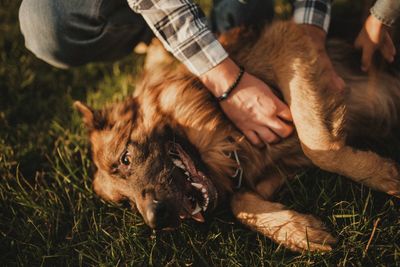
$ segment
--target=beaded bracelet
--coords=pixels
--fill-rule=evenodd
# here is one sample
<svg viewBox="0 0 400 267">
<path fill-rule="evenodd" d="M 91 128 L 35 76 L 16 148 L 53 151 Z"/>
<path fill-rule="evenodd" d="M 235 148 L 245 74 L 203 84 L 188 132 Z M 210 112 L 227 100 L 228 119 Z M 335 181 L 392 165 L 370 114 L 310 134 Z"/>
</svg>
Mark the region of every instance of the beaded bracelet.
<svg viewBox="0 0 400 267">
<path fill-rule="evenodd" d="M 228 98 L 228 97 L 232 91 L 236 88 L 240 81 L 244 73 L 244 68 L 241 66 L 239 66 L 240 71 L 236 79 L 232 85 L 220 96 L 216 99 L 220 102 Z"/>
</svg>

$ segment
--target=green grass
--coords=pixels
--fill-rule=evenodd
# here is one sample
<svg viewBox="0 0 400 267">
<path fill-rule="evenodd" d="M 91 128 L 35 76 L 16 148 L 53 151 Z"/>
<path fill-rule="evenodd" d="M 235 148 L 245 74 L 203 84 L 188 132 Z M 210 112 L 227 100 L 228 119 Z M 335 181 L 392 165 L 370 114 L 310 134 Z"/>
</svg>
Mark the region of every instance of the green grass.
<svg viewBox="0 0 400 267">
<path fill-rule="evenodd" d="M 97 107 L 130 94 L 134 90 L 133 83 L 143 58 L 132 55 L 121 61 L 111 64 L 94 64 L 66 71 L 53 68 L 38 60 L 25 49 L 17 21 L 17 11 L 20 1 L 4 0 L 0 2 L 0 243 L 0 265 L 45 266 L 65 265 L 74 266 L 92 265 L 97 266 L 149 266 L 303 266 L 307 265 L 326 266 L 400 266 L 400 217 L 399 200 L 370 190 L 341 177 L 318 170 L 312 170 L 302 173 L 279 194 L 278 200 L 299 211 L 314 214 L 323 220 L 340 241 L 332 252 L 324 254 L 293 253 L 273 243 L 264 237 L 248 230 L 236 222 L 228 210 L 217 211 L 204 225 L 188 221 L 176 232 L 154 233 L 146 227 L 140 217 L 126 207 L 103 202 L 93 192 L 91 186 L 92 169 L 87 140 L 78 115 L 72 108 L 72 101 L 78 99 Z M 395 155 L 400 149 L 392 148 Z M 371 236 L 376 222 L 375 234 Z"/>
</svg>

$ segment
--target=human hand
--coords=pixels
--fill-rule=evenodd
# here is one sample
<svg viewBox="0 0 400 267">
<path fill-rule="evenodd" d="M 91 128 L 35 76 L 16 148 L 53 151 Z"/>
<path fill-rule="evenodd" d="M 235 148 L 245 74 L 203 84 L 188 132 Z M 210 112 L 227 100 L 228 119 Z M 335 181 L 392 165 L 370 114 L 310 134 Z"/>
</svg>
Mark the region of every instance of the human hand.
<svg viewBox="0 0 400 267">
<path fill-rule="evenodd" d="M 289 123 L 292 119 L 289 108 L 277 97 L 272 92 L 268 85 L 252 75 L 245 73 L 237 86 L 231 93 L 227 99 L 223 100 L 220 104 L 224 112 L 231 120 L 254 145 L 261 146 L 279 141 L 282 138 L 288 137 L 293 131 L 293 126 Z M 236 78 L 239 72 L 239 67 L 229 58 L 205 74 L 200 77 L 202 81 L 211 92 L 217 97 L 223 94 L 226 89 L 231 85 Z"/>
<path fill-rule="evenodd" d="M 319 61 L 326 69 L 331 81 L 329 84 L 330 90 L 337 91 L 344 91 L 345 87 L 345 83 L 343 79 L 337 74 L 327 53 L 325 47 L 326 35 L 325 31 L 318 27 L 313 25 L 305 24 L 301 24 L 301 27 L 305 30 L 306 34 L 311 38 L 312 43 L 317 50 L 319 54 Z"/>
<path fill-rule="evenodd" d="M 363 26 L 354 43 L 355 47 L 362 50 L 362 64 L 361 69 L 364 71 L 368 71 L 371 65 L 372 57 L 376 50 L 379 50 L 385 59 L 389 62 L 393 62 L 396 50 L 391 37 L 388 31 L 388 27 L 382 24 L 383 23 L 372 15 L 370 15 L 365 22 Z"/>
</svg>

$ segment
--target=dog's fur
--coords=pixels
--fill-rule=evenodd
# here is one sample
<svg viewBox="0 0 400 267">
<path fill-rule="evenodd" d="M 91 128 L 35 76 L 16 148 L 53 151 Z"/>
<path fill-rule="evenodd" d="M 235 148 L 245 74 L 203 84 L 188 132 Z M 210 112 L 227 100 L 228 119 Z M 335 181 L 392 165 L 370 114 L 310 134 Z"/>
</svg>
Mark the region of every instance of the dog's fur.
<svg viewBox="0 0 400 267">
<path fill-rule="evenodd" d="M 384 158 L 373 152 L 358 150 L 348 145 L 348 139 L 359 136 L 388 133 L 398 121 L 398 110 L 395 106 L 400 104 L 400 82 L 398 78 L 382 72 L 371 71 L 368 76 L 356 70 L 350 63 L 352 48 L 336 43 L 330 53 L 336 69 L 347 85 L 345 92 L 327 90 L 329 81 L 325 74 L 326 70 L 318 60 L 318 53 L 300 27 L 289 22 L 281 22 L 265 28 L 259 36 L 243 38 L 242 32 L 232 32 L 220 38 L 233 58 L 249 72 L 276 88 L 290 107 L 297 133 L 282 142 L 260 149 L 252 146 L 226 118 L 213 98 L 195 76 L 179 66 L 175 68 L 170 65 L 148 72 L 132 98 L 99 111 L 94 111 L 80 103 L 76 103 L 89 130 L 94 162 L 98 169 L 94 181 L 94 190 L 104 199 L 115 201 L 126 199 L 135 204 L 147 223 L 153 227 L 150 222 L 154 215 L 147 208 L 151 201 L 165 199 L 170 214 L 179 212 L 186 188 L 180 174 L 174 173 L 166 146 L 169 141 L 184 144 L 196 164 L 200 165 L 217 189 L 219 202 L 230 199 L 233 213 L 242 223 L 293 250 L 330 250 L 335 240 L 325 229 L 321 222 L 310 215 L 303 215 L 270 200 L 273 194 L 283 183 L 286 176 L 301 168 L 315 165 L 325 170 L 343 175 L 377 190 L 398 196 L 400 189 L 398 165 L 394 161 Z M 233 155 L 237 151 L 245 178 L 240 191 L 234 190 L 237 180 L 230 178 L 239 166 Z M 129 165 L 122 165 L 120 159 L 124 151 L 129 151 Z M 168 219 L 175 227 L 178 220 L 174 216 Z"/>
</svg>

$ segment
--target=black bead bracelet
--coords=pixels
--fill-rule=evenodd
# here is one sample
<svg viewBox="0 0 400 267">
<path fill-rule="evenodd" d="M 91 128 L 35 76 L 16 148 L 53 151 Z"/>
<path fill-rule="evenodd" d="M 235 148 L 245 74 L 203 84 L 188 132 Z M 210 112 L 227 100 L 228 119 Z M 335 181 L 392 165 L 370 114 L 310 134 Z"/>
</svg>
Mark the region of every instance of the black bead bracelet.
<svg viewBox="0 0 400 267">
<path fill-rule="evenodd" d="M 216 99 L 220 102 L 228 98 L 228 97 L 232 91 L 236 88 L 240 81 L 244 73 L 244 68 L 241 66 L 239 66 L 240 71 L 236 79 L 232 85 L 220 96 Z"/>
</svg>

